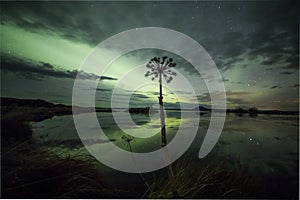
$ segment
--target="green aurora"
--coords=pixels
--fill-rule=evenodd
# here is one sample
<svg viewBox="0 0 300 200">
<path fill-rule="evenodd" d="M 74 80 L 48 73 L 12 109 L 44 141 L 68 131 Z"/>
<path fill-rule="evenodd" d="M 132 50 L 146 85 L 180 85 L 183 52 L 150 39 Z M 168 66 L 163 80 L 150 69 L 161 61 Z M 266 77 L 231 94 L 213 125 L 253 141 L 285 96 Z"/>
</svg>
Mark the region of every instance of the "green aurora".
<svg viewBox="0 0 300 200">
<path fill-rule="evenodd" d="M 23 66 L 7 67 L 3 61 L 7 58 L 13 66 L 13 59 L 21 59 L 41 69 L 46 66 L 40 63 L 46 63 L 55 71 L 66 72 L 78 69 L 92 50 L 98 44 L 110 36 L 134 28 L 150 26 L 164 27 L 183 32 L 199 42 L 208 52 L 219 68 L 227 91 L 227 102 L 229 108 L 244 107 L 256 107 L 263 109 L 298 110 L 299 98 L 298 36 L 297 13 L 292 5 L 279 1 L 275 3 L 269 2 L 258 3 L 250 2 L 138 2 L 78 2 L 74 3 L 60 2 L 1 2 L 1 42 L 2 68 L 1 72 L 2 88 L 1 95 L 20 98 L 40 98 L 58 103 L 71 104 L 71 94 L 73 79 L 66 77 L 59 77 L 46 73 L 33 71 Z M 149 58 L 161 54 L 168 53 L 155 50 L 140 50 L 121 57 L 111 65 L 105 76 L 118 79 L 139 64 L 148 62 Z M 177 58 L 179 65 L 177 69 L 188 79 L 197 91 L 199 104 L 210 105 L 208 91 L 201 77 L 193 71 L 192 66 L 184 60 Z M 148 99 L 135 99 L 135 104 L 145 106 L 156 103 L 156 95 L 150 95 Z M 99 88 L 105 90 L 111 90 L 117 81 L 111 80 L 100 81 Z M 136 91 L 137 94 L 148 95 L 157 91 L 157 85 L 153 85 Z M 157 13 L 161 21 L 157 19 L 153 10 L 146 8 L 150 6 L 163 11 L 168 7 L 170 13 L 178 13 L 177 17 L 161 12 Z M 109 107 L 109 94 L 102 94 L 101 101 L 96 102 L 101 106 Z M 166 96 L 165 102 L 172 104 L 177 102 L 177 98 L 170 91 Z M 133 79 L 145 79 L 142 74 L 136 74 Z M 184 88 L 178 82 L 178 92 L 184 92 Z M 281 9 L 282 5 L 289 6 L 290 12 Z M 260 13 L 254 16 L 252 13 L 264 10 L 267 14 Z M 186 98 L 183 103 L 196 103 Z M 89 79 L 83 82 L 88 89 Z M 107 49 L 107 54 L 113 53 L 113 50 Z M 95 67 L 103 67 L 100 63 L 96 63 Z M 279 11 L 279 17 L 273 15 Z M 67 16 L 63 10 L 69 11 Z M 268 22 L 270 27 L 265 27 Z"/>
</svg>

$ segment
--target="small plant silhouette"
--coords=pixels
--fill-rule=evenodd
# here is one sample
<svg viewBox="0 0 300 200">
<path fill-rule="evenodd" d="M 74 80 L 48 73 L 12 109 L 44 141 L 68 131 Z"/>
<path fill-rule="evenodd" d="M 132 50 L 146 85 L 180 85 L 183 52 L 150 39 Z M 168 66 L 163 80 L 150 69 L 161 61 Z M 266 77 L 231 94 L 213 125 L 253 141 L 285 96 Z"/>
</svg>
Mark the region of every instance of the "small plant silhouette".
<svg viewBox="0 0 300 200">
<path fill-rule="evenodd" d="M 131 142 L 134 142 L 135 140 L 133 136 L 127 135 L 122 135 L 121 139 L 125 142 L 126 146 L 128 146 L 131 153 L 133 153 L 131 145 Z M 141 178 L 147 187 L 148 189 L 151 193 L 152 195 L 152 191 L 151 187 L 141 172 L 139 172 L 139 174 Z M 134 160 L 134 156 L 132 156 L 133 161 Z"/>
<path fill-rule="evenodd" d="M 130 152 L 132 152 L 132 148 L 130 143 L 133 141 L 135 141 L 133 136 L 127 135 L 122 135 L 121 139 L 124 141 L 129 148 L 130 150 Z"/>
</svg>

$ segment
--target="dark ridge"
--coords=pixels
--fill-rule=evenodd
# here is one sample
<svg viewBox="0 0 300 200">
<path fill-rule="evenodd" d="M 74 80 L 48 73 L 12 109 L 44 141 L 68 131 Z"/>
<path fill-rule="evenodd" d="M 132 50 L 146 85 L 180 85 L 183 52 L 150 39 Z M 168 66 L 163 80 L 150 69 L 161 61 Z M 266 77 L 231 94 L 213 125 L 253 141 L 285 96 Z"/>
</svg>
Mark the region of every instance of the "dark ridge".
<svg viewBox="0 0 300 200">
<path fill-rule="evenodd" d="M 44 100 L 38 99 L 34 100 L 32 99 L 19 99 L 15 98 L 1 97 L 1 106 L 21 106 L 38 107 L 52 107 L 55 105 L 52 103 L 48 102 Z"/>
</svg>

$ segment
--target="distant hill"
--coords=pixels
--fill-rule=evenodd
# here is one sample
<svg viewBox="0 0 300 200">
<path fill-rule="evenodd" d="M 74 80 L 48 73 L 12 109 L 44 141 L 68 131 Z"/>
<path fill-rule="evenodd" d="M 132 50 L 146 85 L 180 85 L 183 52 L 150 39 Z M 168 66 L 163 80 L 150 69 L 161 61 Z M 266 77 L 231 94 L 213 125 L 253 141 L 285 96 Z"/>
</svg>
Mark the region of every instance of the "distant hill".
<svg viewBox="0 0 300 200">
<path fill-rule="evenodd" d="M 299 111 L 289 111 L 271 110 L 259 110 L 255 108 L 251 108 L 247 109 L 238 108 L 236 109 L 227 109 L 226 112 L 229 113 L 235 113 L 240 114 L 247 113 L 252 115 L 261 114 L 273 114 L 290 115 L 299 115 Z M 211 108 L 207 108 L 203 106 L 199 106 L 199 110 L 202 111 L 206 111 L 210 112 L 211 110 Z M 221 110 L 215 110 L 218 111 L 223 111 Z"/>
<path fill-rule="evenodd" d="M 49 112 L 54 113 L 54 115 L 72 114 L 72 105 L 57 104 L 51 103 L 44 100 L 38 99 L 21 99 L 5 97 L 1 97 L 1 113 L 8 111 L 9 107 L 21 107 L 44 108 L 48 108 Z M 271 114 L 292 115 L 299 115 L 299 111 L 291 111 L 269 110 L 259 110 L 255 108 L 251 108 L 247 109 L 238 108 L 236 109 L 227 109 L 226 112 L 229 113 L 235 113 L 240 114 L 247 113 L 252 115 L 261 114 Z M 87 112 L 92 112 L 95 108 L 96 112 L 111 112 L 111 108 L 104 108 L 98 107 L 94 108 L 82 107 L 77 107 L 76 113 Z M 144 108 L 130 108 L 128 112 L 137 113 L 148 113 L 149 107 Z M 176 110 L 180 111 L 180 105 L 178 108 L 179 103 L 172 107 L 167 103 L 166 104 L 165 110 Z M 198 106 L 200 112 L 211 112 L 211 109 L 201 105 Z M 220 109 L 215 111 L 221 111 Z M 5 107 L 7 109 L 2 109 Z M 185 109 L 188 110 L 190 109 Z"/>
<path fill-rule="evenodd" d="M 199 106 L 199 110 L 202 111 L 211 111 L 211 109 L 209 108 L 207 108 L 203 106 Z"/>
<path fill-rule="evenodd" d="M 54 107 L 54 104 L 46 101 L 44 100 L 38 99 L 32 100 L 34 99 L 21 99 L 13 98 L 1 97 L 1 106 L 20 106 L 37 107 Z"/>
</svg>

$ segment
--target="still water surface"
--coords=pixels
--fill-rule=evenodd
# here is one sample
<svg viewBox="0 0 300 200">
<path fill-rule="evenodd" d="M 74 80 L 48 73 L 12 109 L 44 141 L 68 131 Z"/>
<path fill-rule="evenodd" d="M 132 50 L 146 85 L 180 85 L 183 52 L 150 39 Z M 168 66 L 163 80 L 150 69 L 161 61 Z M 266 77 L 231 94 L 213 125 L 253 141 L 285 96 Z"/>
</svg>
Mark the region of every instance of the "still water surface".
<svg viewBox="0 0 300 200">
<path fill-rule="evenodd" d="M 213 150 L 206 157 L 201 160 L 197 157 L 210 121 L 210 114 L 208 113 L 201 116 L 197 135 L 192 144 L 180 159 L 187 158 L 192 162 L 194 166 L 200 165 L 225 161 L 233 166 L 239 162 L 256 176 L 261 177 L 262 183 L 270 185 L 271 190 L 280 190 L 283 196 L 289 192 L 294 192 L 292 188 L 298 188 L 298 161 L 299 154 L 298 150 L 299 132 L 299 120 L 298 116 L 265 115 L 260 115 L 253 117 L 247 115 L 239 116 L 232 114 L 227 115 L 222 134 Z M 67 151 L 72 155 L 84 155 L 88 154 L 81 142 L 75 128 L 72 116 L 58 116 L 57 117 L 33 124 L 34 135 L 40 148 L 47 148 L 54 152 Z M 125 127 L 126 131 L 133 131 L 138 133 L 139 130 L 157 130 L 157 134 L 148 138 L 136 138 L 131 144 L 133 152 L 149 152 L 160 148 L 161 142 L 161 138 L 159 132 L 160 128 L 160 124 L 159 120 L 150 121 L 149 116 L 142 114 L 131 114 L 133 121 L 139 126 L 134 128 L 132 127 Z M 99 123 L 109 140 L 105 138 L 90 138 L 89 145 L 94 148 L 107 142 L 113 142 L 121 148 L 128 150 L 128 146 L 121 138 L 124 133 L 115 123 L 111 113 L 103 113 L 97 113 Z M 138 188 L 141 183 L 137 175 L 119 172 L 103 165 L 99 163 L 99 168 L 105 172 L 105 180 L 118 187 L 125 187 L 129 185 L 134 185 Z M 167 111 L 167 118 L 166 122 L 167 136 L 169 141 L 174 137 L 180 125 L 185 127 L 186 134 L 189 134 L 189 129 L 196 117 L 192 115 L 181 120 L 180 112 L 174 111 Z M 139 134 L 148 134 L 144 131 Z M 96 128 L 90 131 L 98 131 Z"/>
</svg>

